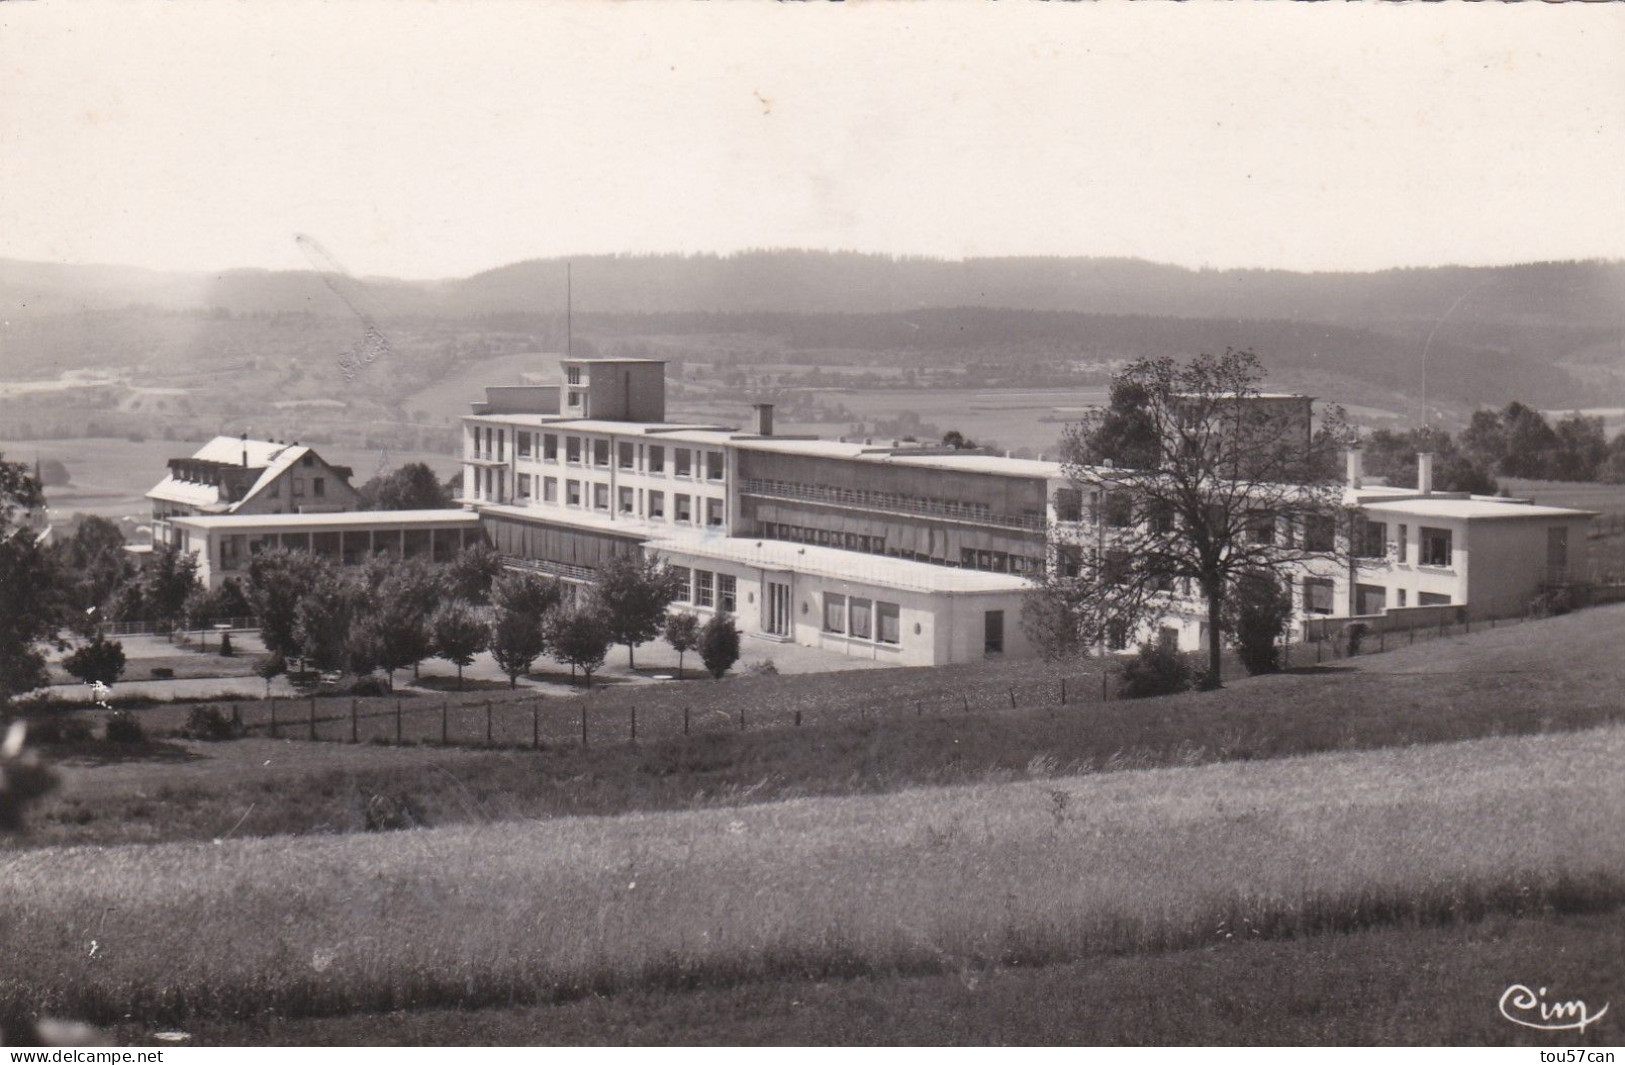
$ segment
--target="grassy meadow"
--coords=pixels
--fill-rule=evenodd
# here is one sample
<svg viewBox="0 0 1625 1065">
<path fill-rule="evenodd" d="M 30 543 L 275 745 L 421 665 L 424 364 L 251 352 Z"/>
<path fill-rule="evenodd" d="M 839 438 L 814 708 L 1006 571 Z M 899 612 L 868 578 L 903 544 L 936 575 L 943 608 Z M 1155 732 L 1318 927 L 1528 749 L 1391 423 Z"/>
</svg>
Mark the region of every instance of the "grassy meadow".
<svg viewBox="0 0 1625 1065">
<path fill-rule="evenodd" d="M 8 961 L 0 997 L 105 1024 L 133 1015 L 155 1025 L 196 1017 L 325 1016 L 369 1011 L 557 1002 L 594 994 L 731 985 L 749 981 L 942 973 L 1059 964 L 1080 958 L 1402 925 L 1421 927 L 1487 916 L 1604 913 L 1625 902 L 1625 839 L 1608 822 L 1625 801 L 1625 727 L 1289 759 L 800 800 L 717 809 L 465 826 L 402 833 L 14 851 L 0 858 L 0 888 L 12 902 L 0 930 Z"/>
<path fill-rule="evenodd" d="M 1554 1037 L 1507 1023 L 1493 1007 L 1507 986 L 1533 979 L 1575 997 L 1625 985 L 1625 952 L 1619 951 L 1620 915 L 1615 913 L 1535 918 L 1495 917 L 1450 925 L 1391 927 L 1292 939 L 1226 938 L 1195 948 L 1091 958 L 1036 968 L 1010 967 L 808 981 L 775 980 L 673 993 L 661 989 L 582 997 L 565 1002 L 464 1011 L 446 1008 L 303 1018 L 205 1018 L 188 1025 L 198 1045 L 933 1045 L 1501 1045 L 1552 1046 Z M 1566 1033 L 1564 1044 L 1616 1045 L 1621 1028 L 1611 1015 L 1583 1034 Z M 126 1022 L 117 1028 L 127 1042 L 151 1041 L 151 1029 Z"/>
</svg>

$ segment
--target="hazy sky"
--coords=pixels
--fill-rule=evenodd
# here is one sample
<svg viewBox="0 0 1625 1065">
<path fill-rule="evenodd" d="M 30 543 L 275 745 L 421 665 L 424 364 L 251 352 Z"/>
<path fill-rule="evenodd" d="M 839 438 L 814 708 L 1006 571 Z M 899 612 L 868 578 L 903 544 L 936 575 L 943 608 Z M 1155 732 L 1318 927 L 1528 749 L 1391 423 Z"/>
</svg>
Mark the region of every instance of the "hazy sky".
<svg viewBox="0 0 1625 1065">
<path fill-rule="evenodd" d="M 616 251 L 728 251 L 753 247 L 809 247 L 958 256 L 1025 253 L 1138 256 L 1177 263 L 1327 269 L 1625 255 L 1625 4 L 1568 5 L 850 3 L 841 5 L 423 2 L 284 3 L 268 4 L 0 3 L 0 257 L 180 268 L 308 267 L 294 234 L 311 234 L 352 272 L 420 277 L 459 275 L 529 257 Z"/>
</svg>

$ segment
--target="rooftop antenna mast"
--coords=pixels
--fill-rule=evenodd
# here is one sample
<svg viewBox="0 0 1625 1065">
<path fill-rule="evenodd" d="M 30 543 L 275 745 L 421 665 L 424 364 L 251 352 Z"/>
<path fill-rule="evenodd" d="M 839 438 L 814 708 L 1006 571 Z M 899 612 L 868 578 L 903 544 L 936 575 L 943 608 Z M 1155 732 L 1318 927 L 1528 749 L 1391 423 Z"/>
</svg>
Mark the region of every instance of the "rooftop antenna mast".
<svg viewBox="0 0 1625 1065">
<path fill-rule="evenodd" d="M 573 351 L 573 300 L 571 270 L 572 264 L 567 260 L 566 267 L 566 320 L 567 324 L 566 351 L 567 358 L 572 357 Z"/>
</svg>

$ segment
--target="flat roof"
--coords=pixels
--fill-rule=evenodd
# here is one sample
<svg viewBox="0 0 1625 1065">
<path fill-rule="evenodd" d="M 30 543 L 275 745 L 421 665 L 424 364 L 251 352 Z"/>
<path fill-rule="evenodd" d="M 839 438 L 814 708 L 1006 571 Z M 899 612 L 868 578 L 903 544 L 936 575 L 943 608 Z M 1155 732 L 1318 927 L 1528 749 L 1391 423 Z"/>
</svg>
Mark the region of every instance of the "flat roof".
<svg viewBox="0 0 1625 1065">
<path fill-rule="evenodd" d="M 490 503 L 481 501 L 467 500 L 476 505 L 479 513 L 506 517 L 563 528 L 576 528 L 642 539 L 669 536 L 673 530 L 671 522 L 651 522 L 634 517 L 620 516 L 582 508 L 558 508 L 551 506 L 530 506 Z"/>
<path fill-rule="evenodd" d="M 957 454 L 930 454 L 916 455 L 895 453 L 887 455 L 865 456 L 874 460 L 886 463 L 999 475 L 1042 478 L 1057 478 L 1066 476 L 1063 464 L 1055 461 L 1011 458 L 997 455 Z"/>
<path fill-rule="evenodd" d="M 179 516 L 167 519 L 176 525 L 199 530 L 242 531 L 281 528 L 313 530 L 318 527 L 346 528 L 353 527 L 403 527 L 417 525 L 427 526 L 438 524 L 477 525 L 480 517 L 473 511 L 447 508 L 443 509 L 390 511 L 386 510 L 334 512 L 330 513 L 202 515 Z"/>
<path fill-rule="evenodd" d="M 1389 502 L 1366 503 L 1363 508 L 1368 511 L 1465 520 L 1546 518 L 1588 518 L 1596 516 L 1596 512 L 1480 498 L 1443 498 L 1415 496 L 1406 499 Z"/>
<path fill-rule="evenodd" d="M 1019 575 L 955 568 L 829 547 L 743 537 L 704 536 L 699 538 L 654 540 L 645 545 L 646 549 L 683 559 L 709 559 L 790 571 L 868 585 L 926 592 L 1012 592 L 1032 589 L 1032 583 Z"/>
</svg>

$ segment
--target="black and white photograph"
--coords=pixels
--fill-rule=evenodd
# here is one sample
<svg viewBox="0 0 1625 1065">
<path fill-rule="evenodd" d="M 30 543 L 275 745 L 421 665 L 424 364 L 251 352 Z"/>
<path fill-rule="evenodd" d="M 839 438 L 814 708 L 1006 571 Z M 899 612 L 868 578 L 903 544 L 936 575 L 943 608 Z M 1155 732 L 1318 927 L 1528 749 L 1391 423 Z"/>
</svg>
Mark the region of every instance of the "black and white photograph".
<svg viewBox="0 0 1625 1065">
<path fill-rule="evenodd" d="M 1208 1047 L 1513 1047 L 1520 1061 L 1610 1065 L 1625 1027 L 1625 3 L 1173 2 L 289 0 L 280 3 L 0 0 L 0 1042 L 10 1063 L 232 1061 L 265 1047 L 1109 1047 L 1189 1061 Z"/>
</svg>

